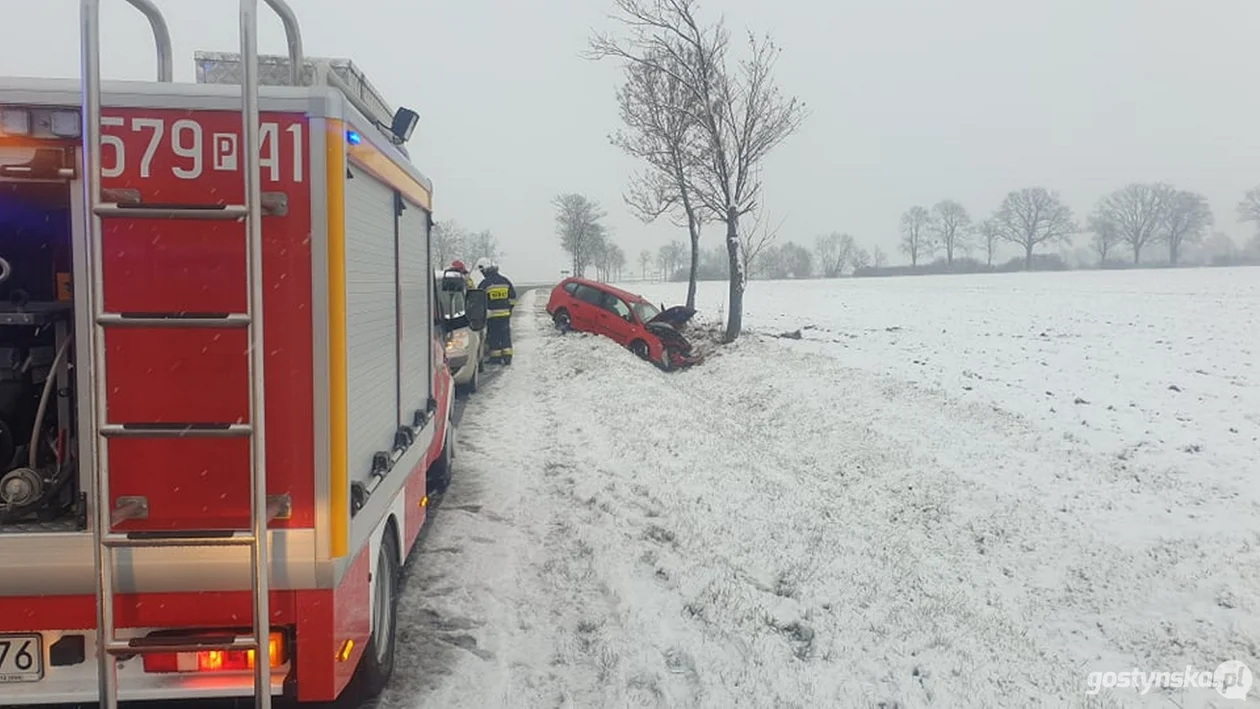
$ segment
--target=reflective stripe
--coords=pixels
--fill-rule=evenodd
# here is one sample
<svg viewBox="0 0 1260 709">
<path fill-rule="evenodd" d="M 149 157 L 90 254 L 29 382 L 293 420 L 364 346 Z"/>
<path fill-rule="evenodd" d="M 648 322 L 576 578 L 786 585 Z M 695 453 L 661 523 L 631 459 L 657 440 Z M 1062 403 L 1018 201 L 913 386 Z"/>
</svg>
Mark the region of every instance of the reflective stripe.
<svg viewBox="0 0 1260 709">
<path fill-rule="evenodd" d="M 511 311 L 507 309 L 493 309 L 488 311 L 488 317 L 490 318 L 511 317 Z"/>
</svg>

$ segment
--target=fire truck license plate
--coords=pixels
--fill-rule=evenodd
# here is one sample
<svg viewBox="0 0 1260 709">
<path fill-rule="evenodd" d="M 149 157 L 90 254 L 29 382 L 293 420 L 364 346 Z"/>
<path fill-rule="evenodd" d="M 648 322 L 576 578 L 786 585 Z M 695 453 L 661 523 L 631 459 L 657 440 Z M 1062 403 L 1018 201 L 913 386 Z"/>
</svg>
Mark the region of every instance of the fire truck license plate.
<svg viewBox="0 0 1260 709">
<path fill-rule="evenodd" d="M 0 635 L 0 683 L 31 682 L 42 680 L 43 675 L 42 637 L 37 634 L 27 634 L 25 635 Z"/>
</svg>

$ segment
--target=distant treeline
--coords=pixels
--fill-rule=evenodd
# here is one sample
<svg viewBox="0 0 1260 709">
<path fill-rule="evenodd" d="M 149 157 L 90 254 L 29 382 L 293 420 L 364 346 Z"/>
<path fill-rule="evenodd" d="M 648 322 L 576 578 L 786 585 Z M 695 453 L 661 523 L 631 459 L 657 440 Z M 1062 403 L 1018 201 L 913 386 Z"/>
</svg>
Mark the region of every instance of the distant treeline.
<svg viewBox="0 0 1260 709">
<path fill-rule="evenodd" d="M 1030 264 L 1024 255 L 992 264 L 970 257 L 956 257 L 952 263 L 943 258 L 916 265 L 875 265 L 859 252 L 850 258 L 854 263 L 851 269 L 827 269 L 818 252 L 791 242 L 771 246 L 754 255 L 747 266 L 750 278 L 756 280 L 781 280 L 841 277 L 878 277 L 924 275 L 1000 273 L 1024 271 L 1113 270 L 1151 269 L 1182 267 L 1219 267 L 1260 265 L 1260 250 L 1230 248 L 1233 241 L 1218 236 L 1213 240 L 1221 251 L 1200 254 L 1175 266 L 1167 261 L 1135 264 L 1130 260 L 1109 259 L 1100 263 L 1070 263 L 1061 254 L 1033 254 Z M 698 281 L 724 281 L 727 277 L 727 255 L 723 246 L 715 246 L 701 251 L 697 273 Z M 674 263 L 667 280 L 684 283 L 688 277 L 688 266 Z M 651 275 L 659 279 L 660 271 Z"/>
</svg>

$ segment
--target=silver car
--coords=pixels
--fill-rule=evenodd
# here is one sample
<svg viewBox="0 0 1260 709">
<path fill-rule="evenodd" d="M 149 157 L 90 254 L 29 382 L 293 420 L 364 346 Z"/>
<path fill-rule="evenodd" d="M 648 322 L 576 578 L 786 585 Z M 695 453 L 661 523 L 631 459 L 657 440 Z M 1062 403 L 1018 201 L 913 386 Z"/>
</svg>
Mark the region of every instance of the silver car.
<svg viewBox="0 0 1260 709">
<path fill-rule="evenodd" d="M 435 273 L 439 315 L 443 325 L 446 354 L 456 387 L 466 394 L 476 392 L 486 355 L 485 309 L 484 292 L 469 288 L 465 275 L 453 269 Z"/>
</svg>

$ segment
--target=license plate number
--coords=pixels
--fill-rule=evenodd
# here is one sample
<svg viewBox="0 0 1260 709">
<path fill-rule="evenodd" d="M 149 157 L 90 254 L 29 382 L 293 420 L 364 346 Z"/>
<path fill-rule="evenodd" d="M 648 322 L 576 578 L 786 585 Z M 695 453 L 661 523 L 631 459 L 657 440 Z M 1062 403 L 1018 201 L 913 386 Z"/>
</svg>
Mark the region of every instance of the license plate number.
<svg viewBox="0 0 1260 709">
<path fill-rule="evenodd" d="M 36 634 L 24 635 L 0 635 L 0 683 L 32 682 L 42 680 L 43 674 L 42 636 Z"/>
</svg>

